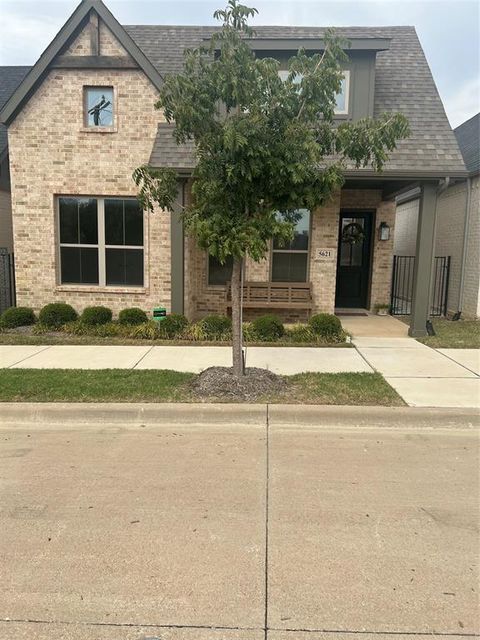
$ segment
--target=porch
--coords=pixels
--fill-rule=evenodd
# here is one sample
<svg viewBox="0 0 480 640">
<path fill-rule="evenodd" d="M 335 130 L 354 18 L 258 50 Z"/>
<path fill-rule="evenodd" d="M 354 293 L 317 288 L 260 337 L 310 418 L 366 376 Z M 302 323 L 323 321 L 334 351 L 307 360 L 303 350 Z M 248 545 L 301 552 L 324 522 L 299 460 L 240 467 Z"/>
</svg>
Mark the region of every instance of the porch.
<svg viewBox="0 0 480 640">
<path fill-rule="evenodd" d="M 391 298 L 394 230 L 396 209 L 395 196 L 416 185 L 420 186 L 422 204 L 418 222 L 417 245 L 412 280 L 410 336 L 426 336 L 433 278 L 436 201 L 440 180 L 434 177 L 419 184 L 407 178 L 377 176 L 346 180 L 345 187 L 323 206 L 311 211 L 297 231 L 291 246 L 284 248 L 272 244 L 266 258 L 258 263 L 246 259 L 244 277 L 243 304 L 246 319 L 272 310 L 280 315 L 285 322 L 305 321 L 312 313 L 334 313 L 335 308 L 361 308 L 371 311 L 377 305 L 389 305 Z M 223 314 L 231 309 L 230 273 L 228 264 L 220 265 L 197 248 L 193 240 L 189 239 L 184 243 L 177 222 L 172 228 L 172 263 L 183 260 L 184 267 L 174 270 L 182 279 L 182 297 L 178 295 L 179 278 L 174 282 L 172 269 L 172 309 L 195 319 L 212 313 Z M 173 304 L 173 293 L 179 304 Z"/>
</svg>

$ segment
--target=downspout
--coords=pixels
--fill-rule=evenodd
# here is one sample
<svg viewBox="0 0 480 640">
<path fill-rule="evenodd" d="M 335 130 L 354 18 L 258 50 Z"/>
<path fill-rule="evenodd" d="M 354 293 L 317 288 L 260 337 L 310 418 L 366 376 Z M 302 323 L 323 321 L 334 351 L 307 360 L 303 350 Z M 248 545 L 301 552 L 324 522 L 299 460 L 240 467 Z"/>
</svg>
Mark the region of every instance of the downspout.
<svg viewBox="0 0 480 640">
<path fill-rule="evenodd" d="M 455 313 L 452 319 L 455 320 L 460 320 L 463 309 L 465 274 L 467 255 L 468 234 L 470 223 L 471 186 L 471 177 L 467 177 L 467 192 L 465 214 L 464 232 L 463 236 L 462 257 L 460 276 L 459 293 L 458 308 L 457 313 Z"/>
</svg>

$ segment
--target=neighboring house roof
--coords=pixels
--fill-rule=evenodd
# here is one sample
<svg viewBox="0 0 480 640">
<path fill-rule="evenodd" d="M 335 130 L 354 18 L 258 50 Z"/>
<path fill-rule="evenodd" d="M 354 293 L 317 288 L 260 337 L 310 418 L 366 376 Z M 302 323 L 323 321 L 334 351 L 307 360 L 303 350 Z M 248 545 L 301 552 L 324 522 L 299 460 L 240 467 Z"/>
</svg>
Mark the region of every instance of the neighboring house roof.
<svg viewBox="0 0 480 640">
<path fill-rule="evenodd" d="M 414 27 L 401 26 L 397 27 L 349 27 L 335 29 L 339 34 L 347 38 L 391 38 L 390 49 L 377 53 L 375 79 L 374 117 L 384 112 L 401 112 L 410 120 L 411 138 L 400 142 L 397 149 L 391 155 L 384 172 L 389 174 L 428 176 L 465 175 L 465 167 L 456 139 L 452 131 L 426 59 Z M 185 49 L 198 46 L 215 31 L 215 27 L 163 26 L 124 26 L 126 30 L 162 75 L 181 72 L 183 65 L 183 53 Z M 195 165 L 194 157 L 189 157 L 187 150 L 171 145 L 171 136 L 165 127 L 160 127 L 152 158 L 157 165 L 188 169 Z M 256 37 L 267 39 L 321 39 L 325 33 L 325 28 L 303 27 L 255 26 Z M 371 170 L 360 170 L 366 175 L 374 174 Z"/>
<path fill-rule="evenodd" d="M 456 128 L 454 132 L 462 154 L 467 170 L 471 173 L 476 173 L 480 172 L 480 113 L 474 116 Z"/>
<path fill-rule="evenodd" d="M 31 67 L 26 66 L 0 66 L 0 110 L 1 110 L 12 94 L 17 88 Z M 7 129 L 4 125 L 0 124 L 0 156 L 2 156 L 7 146 Z"/>
</svg>

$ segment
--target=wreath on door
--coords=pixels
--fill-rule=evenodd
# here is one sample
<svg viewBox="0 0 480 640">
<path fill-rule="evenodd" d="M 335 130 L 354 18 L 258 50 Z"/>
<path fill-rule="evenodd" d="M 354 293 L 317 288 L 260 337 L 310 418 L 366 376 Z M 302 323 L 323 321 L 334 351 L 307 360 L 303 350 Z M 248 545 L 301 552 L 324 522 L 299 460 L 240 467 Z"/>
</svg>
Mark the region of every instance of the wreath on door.
<svg viewBox="0 0 480 640">
<path fill-rule="evenodd" d="M 363 241 L 365 236 L 363 228 L 359 223 L 352 222 L 348 224 L 343 228 L 342 233 L 342 242 L 348 243 L 352 245 L 357 244 Z"/>
</svg>

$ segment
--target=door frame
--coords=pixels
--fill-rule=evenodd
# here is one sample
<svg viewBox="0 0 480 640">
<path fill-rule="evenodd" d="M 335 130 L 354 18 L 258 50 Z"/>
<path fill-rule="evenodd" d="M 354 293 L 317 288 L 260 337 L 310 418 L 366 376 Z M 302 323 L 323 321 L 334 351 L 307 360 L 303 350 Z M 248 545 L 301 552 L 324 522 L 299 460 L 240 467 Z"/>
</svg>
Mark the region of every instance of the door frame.
<svg viewBox="0 0 480 640">
<path fill-rule="evenodd" d="M 369 309 L 371 302 L 372 279 L 374 258 L 376 223 L 376 219 L 377 213 L 376 208 L 364 208 L 358 209 L 346 208 L 339 211 L 337 242 L 337 258 L 335 284 L 335 307 L 336 303 L 337 286 L 341 253 L 340 248 L 340 235 L 343 217 L 353 217 L 370 215 L 370 245 L 368 255 L 369 262 L 367 276 L 367 285 L 365 299 L 366 304 L 364 309 Z"/>
</svg>

